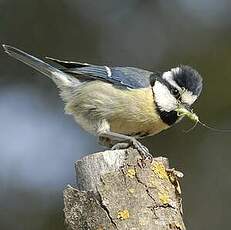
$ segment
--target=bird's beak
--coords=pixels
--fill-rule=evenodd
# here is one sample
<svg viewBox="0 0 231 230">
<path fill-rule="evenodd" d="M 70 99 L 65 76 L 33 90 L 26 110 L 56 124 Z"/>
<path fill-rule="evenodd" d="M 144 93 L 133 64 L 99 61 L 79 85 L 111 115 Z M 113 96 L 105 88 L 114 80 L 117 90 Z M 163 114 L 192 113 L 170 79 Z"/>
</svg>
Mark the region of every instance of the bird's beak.
<svg viewBox="0 0 231 230">
<path fill-rule="evenodd" d="M 189 111 L 191 111 L 191 106 L 190 105 L 185 103 L 181 103 L 181 105 L 179 106 L 181 106 Z"/>
</svg>

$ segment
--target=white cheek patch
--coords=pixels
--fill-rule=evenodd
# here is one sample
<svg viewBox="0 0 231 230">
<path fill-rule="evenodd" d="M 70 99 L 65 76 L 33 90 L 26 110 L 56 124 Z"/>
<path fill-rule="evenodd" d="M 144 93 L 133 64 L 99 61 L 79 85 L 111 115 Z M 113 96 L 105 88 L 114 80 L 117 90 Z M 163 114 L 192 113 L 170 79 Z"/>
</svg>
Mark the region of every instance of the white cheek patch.
<svg viewBox="0 0 231 230">
<path fill-rule="evenodd" d="M 155 100 L 157 104 L 160 108 L 162 111 L 166 111 L 169 112 L 175 109 L 176 109 L 177 105 L 177 101 L 173 95 L 172 95 L 167 87 L 158 81 L 156 81 L 153 87 L 154 97 L 155 95 Z"/>
<path fill-rule="evenodd" d="M 192 95 L 192 92 L 190 92 L 186 90 L 181 94 L 181 100 L 182 102 L 187 104 L 190 105 L 191 105 L 196 101 L 197 97 L 196 95 Z"/>
</svg>

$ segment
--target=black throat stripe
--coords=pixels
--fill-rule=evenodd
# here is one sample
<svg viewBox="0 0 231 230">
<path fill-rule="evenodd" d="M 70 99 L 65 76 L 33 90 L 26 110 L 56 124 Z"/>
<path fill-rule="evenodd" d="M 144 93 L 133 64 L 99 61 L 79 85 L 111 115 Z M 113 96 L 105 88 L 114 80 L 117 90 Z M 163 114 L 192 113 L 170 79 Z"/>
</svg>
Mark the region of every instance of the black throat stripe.
<svg viewBox="0 0 231 230">
<path fill-rule="evenodd" d="M 154 102 L 156 106 L 156 110 L 160 117 L 162 121 L 166 124 L 170 126 L 174 124 L 178 119 L 177 112 L 175 111 L 166 112 L 168 111 L 162 111 L 155 101 L 154 99 Z M 163 81 L 161 82 L 165 81 L 160 77 L 160 73 L 156 74 L 152 74 L 150 77 L 150 83 L 153 88 L 154 85 L 156 80 Z M 153 98 L 155 98 L 154 91 L 153 93 Z M 168 85 L 168 82 L 165 82 L 165 84 L 167 83 Z M 170 84 L 168 86 L 170 89 Z"/>
<path fill-rule="evenodd" d="M 171 111 L 169 112 L 165 111 L 161 111 L 158 105 L 156 103 L 156 109 L 162 121 L 166 124 L 170 126 L 174 124 L 178 119 L 177 112 L 175 111 Z"/>
</svg>

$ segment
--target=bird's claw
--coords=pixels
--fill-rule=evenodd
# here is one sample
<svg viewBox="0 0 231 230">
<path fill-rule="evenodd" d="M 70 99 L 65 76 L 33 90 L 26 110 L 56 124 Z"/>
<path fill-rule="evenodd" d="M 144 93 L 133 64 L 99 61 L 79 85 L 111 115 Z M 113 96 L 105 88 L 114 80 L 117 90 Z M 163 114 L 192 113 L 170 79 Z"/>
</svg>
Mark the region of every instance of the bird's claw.
<svg viewBox="0 0 231 230">
<path fill-rule="evenodd" d="M 142 158 L 142 160 L 148 159 L 152 159 L 153 157 L 150 153 L 148 149 L 148 148 L 143 145 L 138 141 L 137 141 L 134 137 L 131 142 L 132 142 L 131 144 L 137 149 L 140 154 Z"/>
</svg>

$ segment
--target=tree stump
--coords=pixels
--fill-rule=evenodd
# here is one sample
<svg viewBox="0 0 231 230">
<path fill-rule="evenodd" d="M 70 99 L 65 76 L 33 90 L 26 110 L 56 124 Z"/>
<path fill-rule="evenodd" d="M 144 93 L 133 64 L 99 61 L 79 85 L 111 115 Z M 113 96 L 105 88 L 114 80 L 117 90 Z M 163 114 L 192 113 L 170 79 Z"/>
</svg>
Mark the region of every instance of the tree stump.
<svg viewBox="0 0 231 230">
<path fill-rule="evenodd" d="M 117 229 L 122 230 L 184 230 L 185 228 L 182 217 L 182 207 L 181 192 L 178 177 L 182 175 L 174 170 L 169 170 L 168 159 L 161 157 L 153 158 L 153 160 L 148 160 L 142 161 L 138 151 L 132 148 L 122 150 L 110 150 L 89 155 L 77 161 L 75 165 L 77 182 L 77 189 L 69 186 L 64 190 L 64 206 L 65 222 L 68 230 L 113 230 Z"/>
</svg>

